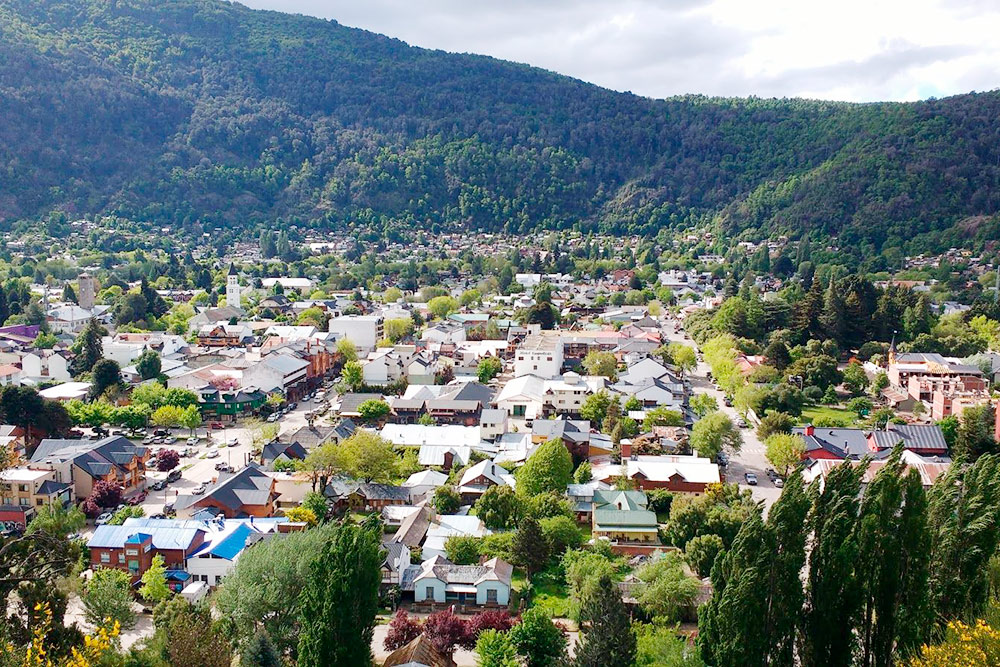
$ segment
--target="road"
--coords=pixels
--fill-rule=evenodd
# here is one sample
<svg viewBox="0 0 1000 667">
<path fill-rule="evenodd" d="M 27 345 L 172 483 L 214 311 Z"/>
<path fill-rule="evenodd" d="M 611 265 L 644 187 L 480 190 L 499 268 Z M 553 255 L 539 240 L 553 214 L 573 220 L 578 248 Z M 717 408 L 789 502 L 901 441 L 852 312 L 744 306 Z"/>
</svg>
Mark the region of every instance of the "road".
<svg viewBox="0 0 1000 667">
<path fill-rule="evenodd" d="M 781 490 L 775 487 L 765 473 L 767 469 L 772 467 L 765 457 L 765 447 L 752 428 L 742 429 L 743 445 L 738 453 L 729 452 L 730 462 L 726 472 L 727 482 L 737 483 L 743 488 L 750 489 L 755 499 L 763 501 L 766 509 L 780 496 Z M 687 375 L 694 393 L 703 393 L 711 395 L 716 398 L 720 410 L 735 421 L 741 418 L 735 409 L 724 405 L 724 395 L 707 377 L 709 366 L 703 361 L 699 361 L 696 369 Z M 692 340 L 684 336 L 683 330 L 679 333 L 674 333 L 670 324 L 663 328 L 667 338 L 672 342 L 679 342 L 697 348 L 697 344 Z M 751 486 L 746 484 L 744 475 L 747 471 L 755 473 L 758 479 L 758 486 Z"/>
</svg>

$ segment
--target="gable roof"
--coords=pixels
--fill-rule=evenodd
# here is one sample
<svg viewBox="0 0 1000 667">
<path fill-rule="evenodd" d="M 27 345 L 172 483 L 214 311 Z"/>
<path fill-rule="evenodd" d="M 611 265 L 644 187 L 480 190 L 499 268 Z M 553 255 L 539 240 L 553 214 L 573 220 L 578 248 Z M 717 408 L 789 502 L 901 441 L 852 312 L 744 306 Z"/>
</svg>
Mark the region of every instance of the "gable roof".
<svg viewBox="0 0 1000 667">
<path fill-rule="evenodd" d="M 250 463 L 243 469 L 234 473 L 221 473 L 217 482 L 207 489 L 204 495 L 180 495 L 175 502 L 175 508 L 180 509 L 190 507 L 204 500 L 210 499 L 233 511 L 238 511 L 245 506 L 260 506 L 268 504 L 273 492 L 274 479 L 265 473 L 255 463 Z"/>
<path fill-rule="evenodd" d="M 147 448 L 133 443 L 122 436 L 112 436 L 99 440 L 73 439 L 43 439 L 31 457 L 31 463 L 44 463 L 50 465 L 69 462 L 93 477 L 104 477 L 114 469 L 124 473 L 135 458 L 143 458 L 146 454 Z"/>
</svg>

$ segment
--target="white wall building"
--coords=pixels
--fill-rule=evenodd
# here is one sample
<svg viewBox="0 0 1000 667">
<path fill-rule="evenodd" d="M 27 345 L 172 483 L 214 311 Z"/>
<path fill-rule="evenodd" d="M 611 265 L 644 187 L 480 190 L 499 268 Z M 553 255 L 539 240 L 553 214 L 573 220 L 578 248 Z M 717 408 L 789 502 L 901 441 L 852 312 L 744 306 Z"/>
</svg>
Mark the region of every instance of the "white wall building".
<svg viewBox="0 0 1000 667">
<path fill-rule="evenodd" d="M 330 320 L 328 329 L 330 333 L 338 334 L 338 338 L 345 338 L 351 341 L 359 351 L 367 352 L 375 349 L 378 341 L 384 339 L 384 317 L 380 314 L 374 315 L 343 315 Z"/>
</svg>

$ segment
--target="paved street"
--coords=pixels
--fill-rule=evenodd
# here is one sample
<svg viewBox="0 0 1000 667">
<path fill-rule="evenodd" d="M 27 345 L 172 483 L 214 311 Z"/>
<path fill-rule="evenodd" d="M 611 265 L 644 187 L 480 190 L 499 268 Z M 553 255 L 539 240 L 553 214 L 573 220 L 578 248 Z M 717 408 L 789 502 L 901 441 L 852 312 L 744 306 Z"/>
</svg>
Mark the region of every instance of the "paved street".
<svg viewBox="0 0 1000 667">
<path fill-rule="evenodd" d="M 765 473 L 771 466 L 766 459 L 764 446 L 752 428 L 742 429 L 744 443 L 739 453 L 726 452 L 730 455 L 730 463 L 726 472 L 727 481 L 737 483 L 743 488 L 750 488 L 755 499 L 764 501 L 765 507 L 769 507 L 780 495 L 781 490 L 775 487 Z M 705 393 L 716 397 L 720 410 L 735 421 L 740 418 L 735 409 L 724 405 L 724 394 L 706 377 L 710 367 L 704 361 L 700 361 L 696 369 L 688 375 L 694 393 Z M 664 329 L 670 341 L 680 342 L 696 348 L 696 342 L 684 337 L 683 329 L 680 333 L 673 333 L 672 326 L 668 325 Z M 745 483 L 744 473 L 753 472 L 758 476 L 758 486 L 750 486 Z"/>
</svg>

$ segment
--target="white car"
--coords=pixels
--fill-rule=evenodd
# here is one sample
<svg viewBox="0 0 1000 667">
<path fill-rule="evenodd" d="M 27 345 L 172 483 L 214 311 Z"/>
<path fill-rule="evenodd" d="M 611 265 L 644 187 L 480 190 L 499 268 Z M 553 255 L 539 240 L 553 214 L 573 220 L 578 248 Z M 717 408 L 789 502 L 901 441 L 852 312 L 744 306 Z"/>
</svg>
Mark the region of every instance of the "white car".
<svg viewBox="0 0 1000 667">
<path fill-rule="evenodd" d="M 208 458 L 215 458 L 219 457 L 220 454 L 219 454 L 218 450 L 212 449 L 214 450 L 209 450 L 206 454 L 207 459 Z"/>
<path fill-rule="evenodd" d="M 192 494 L 196 495 L 200 495 L 204 494 L 207 488 L 205 484 L 200 484 L 192 489 Z"/>
<path fill-rule="evenodd" d="M 101 526 L 107 524 L 113 517 L 113 512 L 105 512 L 98 516 L 95 522 L 96 526 Z"/>
</svg>

